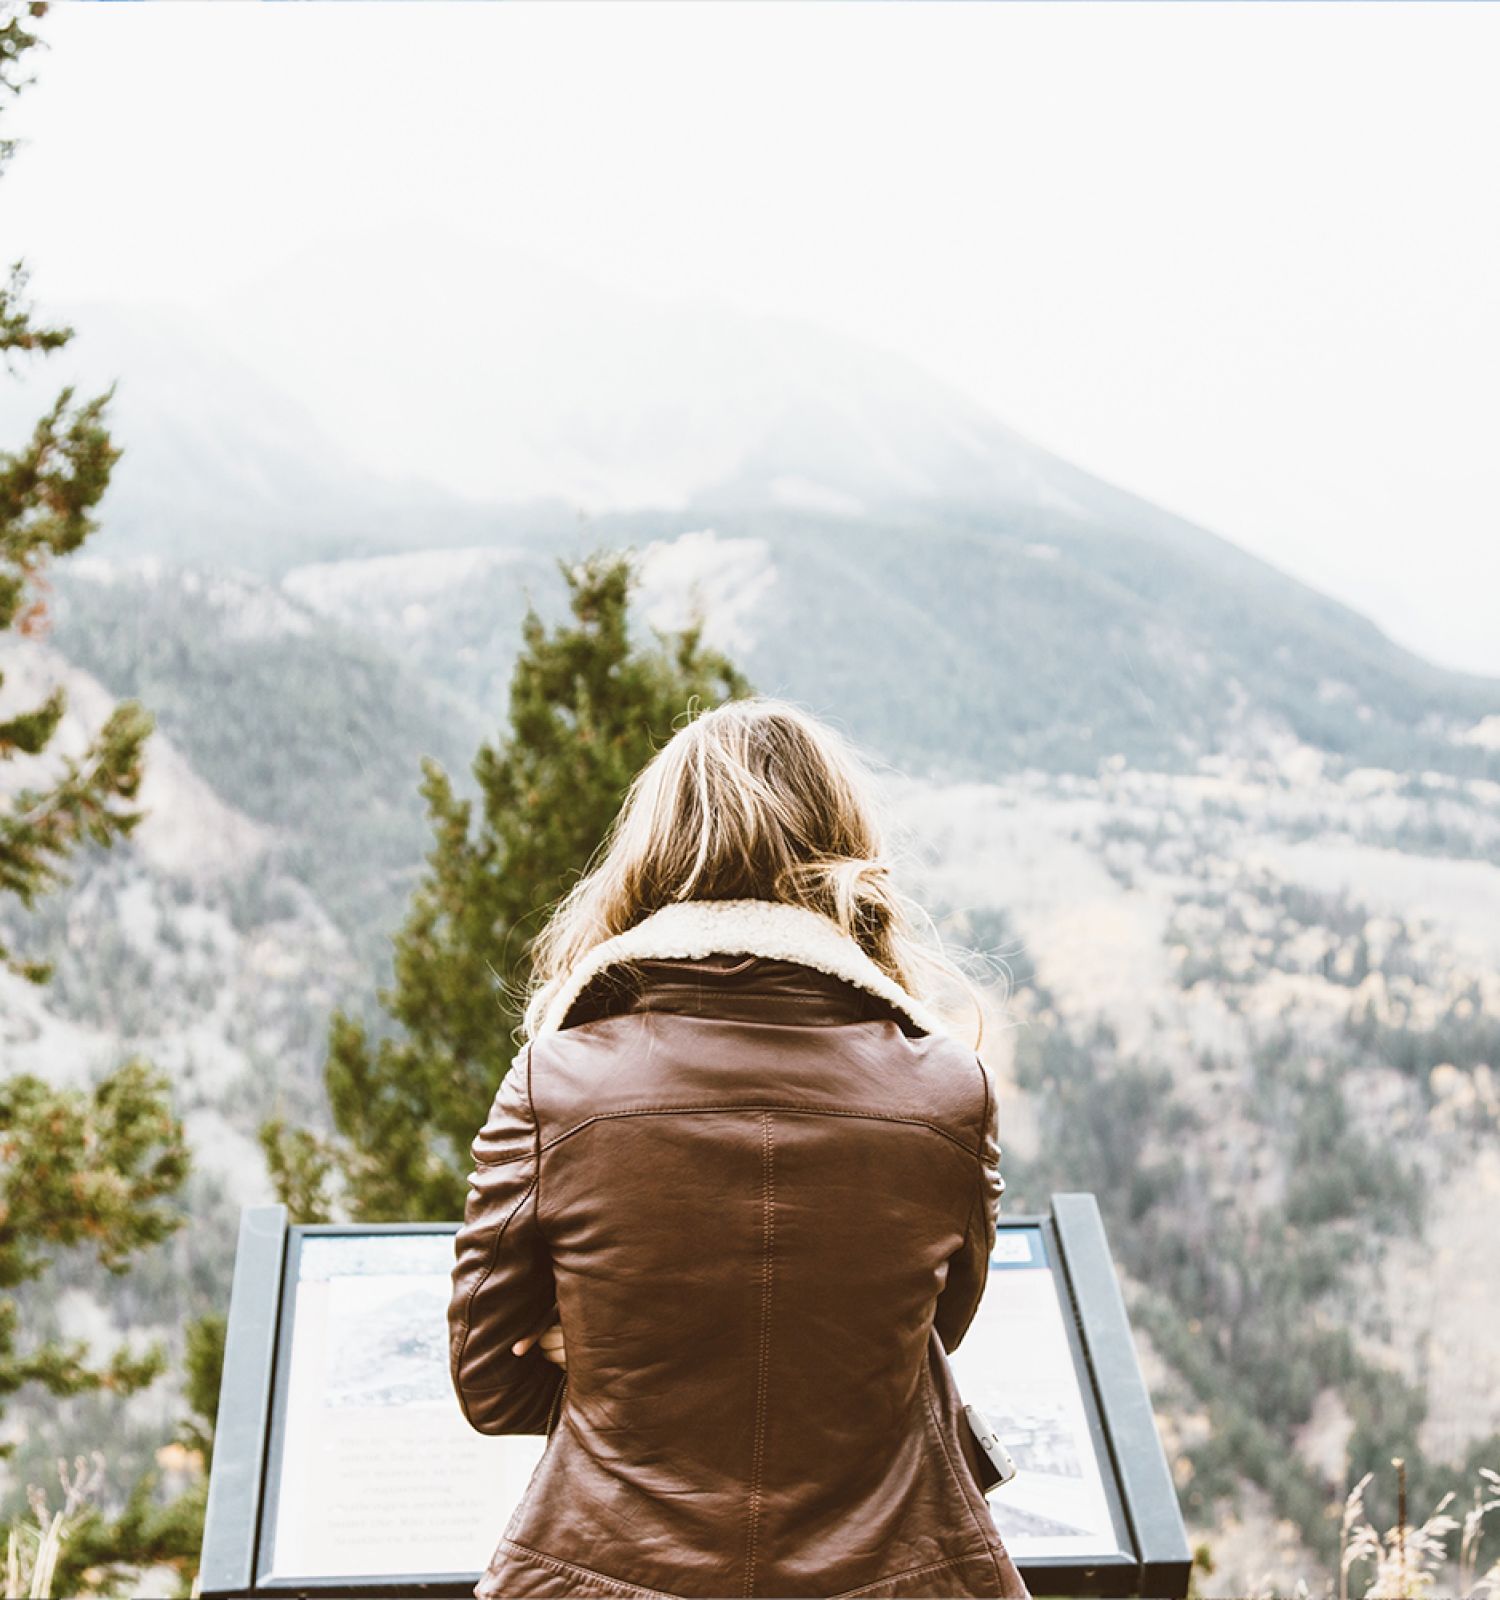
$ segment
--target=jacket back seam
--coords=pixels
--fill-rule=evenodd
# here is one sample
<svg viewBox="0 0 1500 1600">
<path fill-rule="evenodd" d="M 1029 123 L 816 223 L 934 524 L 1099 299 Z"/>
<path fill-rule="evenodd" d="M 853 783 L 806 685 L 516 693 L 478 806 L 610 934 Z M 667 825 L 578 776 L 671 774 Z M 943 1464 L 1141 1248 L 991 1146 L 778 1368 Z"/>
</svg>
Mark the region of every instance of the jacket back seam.
<svg viewBox="0 0 1500 1600">
<path fill-rule="evenodd" d="M 755 1428 L 752 1458 L 750 1508 L 748 1521 L 745 1596 L 754 1595 L 756 1550 L 761 1506 L 765 1435 L 769 1380 L 770 1313 L 774 1264 L 774 1154 L 771 1113 L 762 1111 L 762 1276 Z"/>
</svg>

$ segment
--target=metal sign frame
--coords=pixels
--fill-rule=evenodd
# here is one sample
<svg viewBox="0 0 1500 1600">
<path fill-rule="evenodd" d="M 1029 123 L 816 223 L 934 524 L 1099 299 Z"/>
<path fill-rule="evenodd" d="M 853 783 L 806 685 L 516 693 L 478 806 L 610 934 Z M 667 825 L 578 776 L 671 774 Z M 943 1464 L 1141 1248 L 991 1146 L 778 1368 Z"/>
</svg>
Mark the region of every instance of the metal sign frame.
<svg viewBox="0 0 1500 1600">
<path fill-rule="evenodd" d="M 284 1206 L 245 1207 L 239 1230 L 198 1586 L 202 1600 L 246 1600 L 257 1597 L 471 1596 L 480 1573 L 303 1579 L 270 1577 L 300 1247 L 305 1237 L 456 1231 L 457 1223 L 288 1226 Z M 1050 1261 L 1120 1549 L 1087 1562 L 1057 1557 L 1016 1560 L 1029 1588 L 1038 1595 L 1145 1596 L 1173 1600 L 1186 1595 L 1192 1556 L 1096 1201 L 1090 1193 L 1054 1194 L 1049 1215 L 1001 1217 L 999 1228 L 1040 1228 Z"/>
<path fill-rule="evenodd" d="M 1062 1596 L 1132 1596 L 1139 1592 L 1136 1583 L 1140 1565 L 1131 1534 L 1131 1521 L 1124 1502 L 1100 1397 L 1091 1381 L 1080 1381 L 1079 1387 L 1089 1432 L 1100 1468 L 1117 1549 L 1082 1563 L 1069 1557 L 1012 1558 L 1033 1592 Z M 1075 1371 L 1087 1380 L 1091 1379 L 1088 1355 L 1053 1207 L 1053 1217 L 1018 1216 L 1002 1219 L 999 1228 L 1039 1228 L 1052 1274 L 1052 1284 L 1062 1308 L 1062 1319 Z M 1003 1501 L 1003 1486 L 986 1497 L 995 1502 Z"/>
</svg>

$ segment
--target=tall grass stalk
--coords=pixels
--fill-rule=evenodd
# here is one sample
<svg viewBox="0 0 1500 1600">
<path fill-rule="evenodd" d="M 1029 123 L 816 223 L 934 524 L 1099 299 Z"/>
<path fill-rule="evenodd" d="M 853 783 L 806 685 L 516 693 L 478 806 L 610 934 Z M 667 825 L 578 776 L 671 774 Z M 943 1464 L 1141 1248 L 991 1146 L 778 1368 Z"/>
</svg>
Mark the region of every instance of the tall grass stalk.
<svg viewBox="0 0 1500 1600">
<path fill-rule="evenodd" d="M 1408 1521 L 1404 1462 L 1398 1457 L 1392 1463 L 1398 1474 L 1398 1512 L 1396 1524 L 1381 1535 L 1368 1520 L 1362 1498 L 1373 1474 L 1368 1473 L 1352 1488 L 1344 1504 L 1340 1539 L 1339 1600 L 1351 1600 L 1351 1569 L 1367 1561 L 1374 1568 L 1358 1600 L 1427 1600 L 1447 1563 L 1449 1535 L 1460 1532 L 1456 1593 L 1464 1600 L 1500 1600 L 1500 1558 L 1478 1576 L 1479 1548 L 1487 1515 L 1500 1507 L 1500 1474 L 1487 1468 L 1480 1469 L 1482 1482 L 1474 1487 L 1472 1504 L 1461 1521 L 1448 1510 L 1456 1496 L 1452 1490 L 1443 1496 L 1423 1523 L 1413 1528 Z"/>
<path fill-rule="evenodd" d="M 55 1512 L 49 1509 L 46 1493 L 38 1486 L 31 1486 L 26 1493 L 34 1521 L 17 1523 L 8 1530 L 6 1545 L 6 1600 L 50 1600 L 57 1564 L 64 1545 L 104 1481 L 105 1460 L 102 1452 L 94 1451 L 92 1457 L 76 1456 L 71 1474 L 64 1459 L 57 1461 L 58 1476 L 63 1492 L 62 1504 Z"/>
</svg>

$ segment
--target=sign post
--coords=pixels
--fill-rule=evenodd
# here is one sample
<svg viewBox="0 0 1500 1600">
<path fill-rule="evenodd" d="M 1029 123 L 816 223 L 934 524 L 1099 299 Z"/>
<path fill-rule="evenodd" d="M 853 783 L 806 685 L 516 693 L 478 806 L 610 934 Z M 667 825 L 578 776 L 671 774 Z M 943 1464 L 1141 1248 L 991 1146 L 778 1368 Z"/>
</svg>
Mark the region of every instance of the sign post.
<svg viewBox="0 0 1500 1600">
<path fill-rule="evenodd" d="M 285 1208 L 267 1205 L 242 1212 L 201 1561 L 202 1600 L 243 1600 L 264 1596 L 470 1595 L 547 1442 L 543 1436 L 480 1436 L 463 1419 L 448 1378 L 446 1315 L 455 1224 L 287 1226 Z M 1000 1220 L 988 1288 L 962 1344 L 948 1357 L 961 1393 L 993 1424 L 1020 1470 L 987 1497 L 992 1516 L 1027 1584 L 1037 1595 L 1185 1596 L 1191 1556 L 1096 1203 L 1091 1194 L 1058 1194 L 1047 1215 Z"/>
</svg>

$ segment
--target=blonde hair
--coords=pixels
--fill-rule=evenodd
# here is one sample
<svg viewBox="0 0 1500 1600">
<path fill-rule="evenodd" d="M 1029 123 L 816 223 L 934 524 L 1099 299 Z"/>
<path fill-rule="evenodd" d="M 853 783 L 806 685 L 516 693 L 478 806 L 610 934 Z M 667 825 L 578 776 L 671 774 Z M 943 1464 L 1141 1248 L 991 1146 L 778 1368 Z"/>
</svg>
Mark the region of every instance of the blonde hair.
<svg viewBox="0 0 1500 1600">
<path fill-rule="evenodd" d="M 857 942 L 878 967 L 919 1000 L 930 1001 L 932 980 L 945 976 L 962 987 L 977 1012 L 976 1051 L 983 1037 L 985 1005 L 973 983 L 945 949 L 927 912 L 897 889 L 873 792 L 874 768 L 842 733 L 789 700 L 752 694 L 694 713 L 637 774 L 584 874 L 559 901 L 531 948 L 531 973 L 524 996 L 523 1035 L 533 1037 L 552 997 L 587 952 L 670 902 L 692 899 L 753 898 L 787 902 L 821 912 Z M 930 929 L 931 943 L 914 933 L 918 920 Z"/>
</svg>

